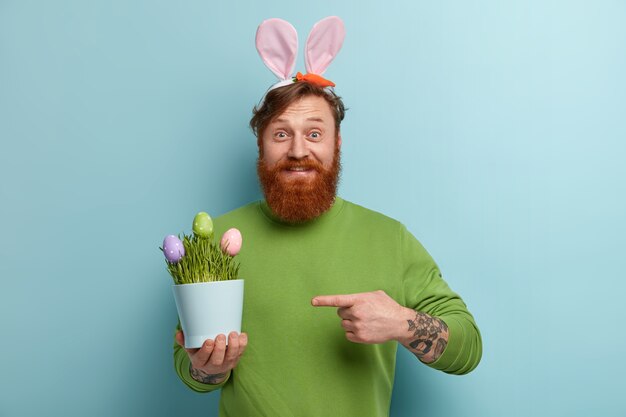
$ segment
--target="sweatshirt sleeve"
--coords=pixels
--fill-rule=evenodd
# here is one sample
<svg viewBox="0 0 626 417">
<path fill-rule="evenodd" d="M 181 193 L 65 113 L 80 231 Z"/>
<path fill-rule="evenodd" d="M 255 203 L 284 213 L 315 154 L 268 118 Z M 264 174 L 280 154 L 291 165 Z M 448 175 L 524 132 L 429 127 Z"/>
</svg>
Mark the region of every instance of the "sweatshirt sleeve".
<svg viewBox="0 0 626 417">
<path fill-rule="evenodd" d="M 402 224 L 401 231 L 401 245 L 403 254 L 404 270 L 403 277 L 404 305 L 415 310 L 437 317 L 445 322 L 448 327 L 449 335 L 448 344 L 442 355 L 434 362 L 426 364 L 433 368 L 447 373 L 460 375 L 469 373 L 479 364 L 482 354 L 482 342 L 480 332 L 472 315 L 459 295 L 452 291 L 444 280 L 438 266 L 430 255 L 416 238 Z"/>
<path fill-rule="evenodd" d="M 216 390 L 222 387 L 230 378 L 230 372 L 224 381 L 219 384 L 212 385 L 199 382 L 192 378 L 190 372 L 190 361 L 185 349 L 178 344 L 174 337 L 174 365 L 176 372 L 179 377 L 188 387 L 197 392 L 204 393 Z M 176 327 L 174 335 L 180 328 L 180 322 Z"/>
</svg>

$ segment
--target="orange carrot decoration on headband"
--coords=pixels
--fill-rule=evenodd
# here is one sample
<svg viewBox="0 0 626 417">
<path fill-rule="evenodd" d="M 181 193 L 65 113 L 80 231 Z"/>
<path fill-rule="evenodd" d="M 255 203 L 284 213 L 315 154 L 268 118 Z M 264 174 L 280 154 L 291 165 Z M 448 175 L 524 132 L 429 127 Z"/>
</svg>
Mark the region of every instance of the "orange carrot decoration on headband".
<svg viewBox="0 0 626 417">
<path fill-rule="evenodd" d="M 319 75 L 311 73 L 304 74 L 304 75 L 300 72 L 298 72 L 295 77 L 294 81 L 303 81 L 321 87 L 325 87 L 329 86 L 331 87 L 335 87 L 335 83 L 322 77 Z"/>
</svg>

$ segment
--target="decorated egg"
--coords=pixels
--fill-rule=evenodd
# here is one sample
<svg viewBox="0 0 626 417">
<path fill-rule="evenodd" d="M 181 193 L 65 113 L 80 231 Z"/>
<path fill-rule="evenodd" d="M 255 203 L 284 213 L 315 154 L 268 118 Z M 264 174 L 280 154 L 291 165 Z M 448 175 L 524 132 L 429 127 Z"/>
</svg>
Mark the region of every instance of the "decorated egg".
<svg viewBox="0 0 626 417">
<path fill-rule="evenodd" d="M 241 248 L 242 244 L 242 236 L 239 230 L 235 228 L 231 228 L 225 232 L 221 239 L 220 245 L 223 251 L 230 255 L 230 256 L 234 256 L 238 254 Z"/>
<path fill-rule="evenodd" d="M 181 240 L 177 236 L 173 235 L 169 235 L 164 238 L 163 245 L 163 253 L 167 260 L 171 263 L 176 263 L 185 255 L 185 251 L 184 246 Z"/>
<path fill-rule="evenodd" d="M 213 230 L 213 224 L 212 220 L 209 215 L 205 212 L 199 212 L 195 217 L 193 223 L 193 227 L 192 227 L 194 234 L 200 237 L 207 238 L 212 234 Z"/>
</svg>

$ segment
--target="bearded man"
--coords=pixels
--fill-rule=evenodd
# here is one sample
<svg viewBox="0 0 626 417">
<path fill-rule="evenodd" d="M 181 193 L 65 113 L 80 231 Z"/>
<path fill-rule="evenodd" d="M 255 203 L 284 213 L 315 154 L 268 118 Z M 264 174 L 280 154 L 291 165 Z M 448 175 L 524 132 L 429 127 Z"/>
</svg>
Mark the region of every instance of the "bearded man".
<svg viewBox="0 0 626 417">
<path fill-rule="evenodd" d="M 399 222 L 338 197 L 336 192 L 340 173 L 341 125 L 345 112 L 343 102 L 333 91 L 305 82 L 296 82 L 267 92 L 264 103 L 254 110 L 251 126 L 258 139 L 259 155 L 257 169 L 265 200 L 251 203 L 215 219 L 215 234 L 219 235 L 232 226 L 238 228 L 247 239 L 240 253 L 241 275 L 246 284 L 241 334 L 220 335 L 197 349 L 185 349 L 183 332 L 177 329 L 174 357 L 176 371 L 184 383 L 199 393 L 221 389 L 219 416 L 318 416 L 388 416 L 393 386 L 397 343 L 403 345 L 427 366 L 452 374 L 466 374 L 478 365 L 483 350 L 480 333 L 464 302 L 446 284 L 436 263 L 412 234 Z"/>
</svg>

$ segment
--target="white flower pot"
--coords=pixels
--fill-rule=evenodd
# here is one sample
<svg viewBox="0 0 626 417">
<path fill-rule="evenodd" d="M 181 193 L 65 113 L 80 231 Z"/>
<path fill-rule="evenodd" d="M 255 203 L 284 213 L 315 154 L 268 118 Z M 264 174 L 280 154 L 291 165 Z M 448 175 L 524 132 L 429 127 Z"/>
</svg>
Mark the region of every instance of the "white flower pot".
<svg viewBox="0 0 626 417">
<path fill-rule="evenodd" d="M 243 301 L 244 279 L 220 281 L 200 283 L 173 285 L 173 291 L 180 321 L 184 336 L 186 348 L 200 348 L 206 339 L 214 339 L 219 333 L 227 336 L 232 331 L 241 332 Z"/>
</svg>

